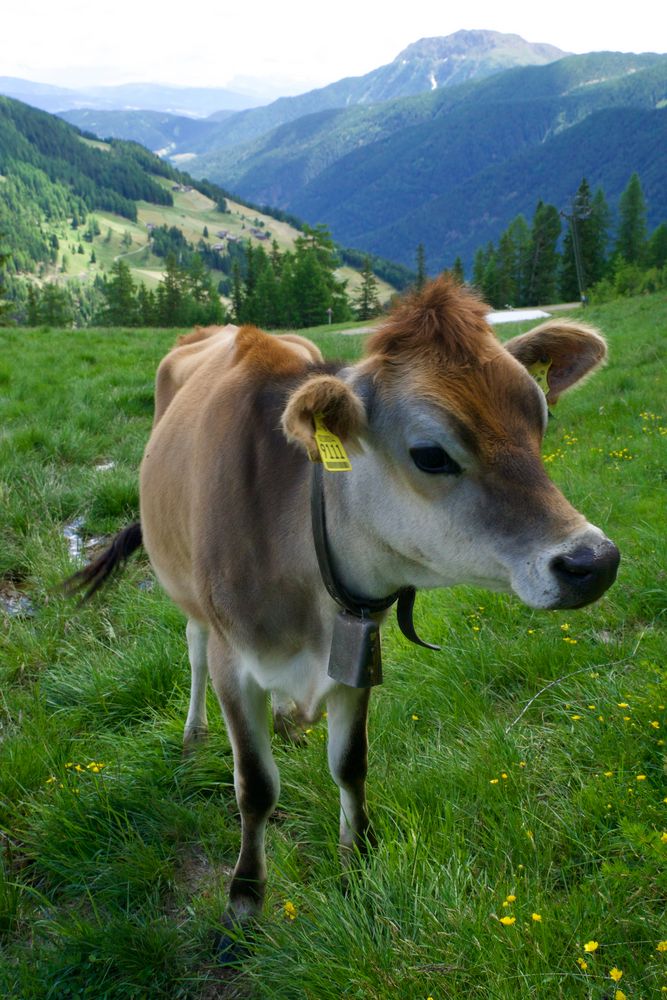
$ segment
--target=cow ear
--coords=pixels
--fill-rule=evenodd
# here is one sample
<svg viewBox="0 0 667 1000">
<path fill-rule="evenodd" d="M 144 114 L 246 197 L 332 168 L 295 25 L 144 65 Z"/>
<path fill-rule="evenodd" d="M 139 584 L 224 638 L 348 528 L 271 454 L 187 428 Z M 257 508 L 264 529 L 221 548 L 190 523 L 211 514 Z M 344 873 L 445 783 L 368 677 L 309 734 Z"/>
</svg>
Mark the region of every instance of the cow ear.
<svg viewBox="0 0 667 1000">
<path fill-rule="evenodd" d="M 555 404 L 562 393 L 579 383 L 603 363 L 607 354 L 606 342 L 597 330 L 585 324 L 567 320 L 551 320 L 505 343 L 504 347 L 534 375 L 541 371 L 541 382 L 549 405 Z M 546 384 L 542 381 L 546 372 Z"/>
<path fill-rule="evenodd" d="M 366 414 L 362 401 L 347 384 L 334 376 L 321 375 L 311 377 L 298 387 L 289 398 L 281 420 L 283 431 L 288 440 L 305 448 L 311 461 L 319 461 L 319 453 L 315 437 L 314 416 L 321 413 L 326 428 L 338 437 L 353 451 L 359 447 L 359 438 L 367 425 Z"/>
</svg>

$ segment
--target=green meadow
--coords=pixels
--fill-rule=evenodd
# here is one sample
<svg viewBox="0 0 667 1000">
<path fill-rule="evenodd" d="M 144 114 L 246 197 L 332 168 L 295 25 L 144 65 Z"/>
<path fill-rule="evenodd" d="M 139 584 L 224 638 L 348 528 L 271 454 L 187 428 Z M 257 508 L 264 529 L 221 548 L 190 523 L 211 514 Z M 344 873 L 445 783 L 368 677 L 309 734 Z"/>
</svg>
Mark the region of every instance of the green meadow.
<svg viewBox="0 0 667 1000">
<path fill-rule="evenodd" d="M 239 840 L 230 748 L 212 693 L 209 743 L 184 757 L 180 745 L 190 686 L 182 615 L 160 590 L 142 553 L 132 560 L 123 577 L 87 607 L 61 595 L 59 584 L 102 539 L 138 516 L 137 470 L 151 423 L 153 370 L 174 339 L 174 331 L 0 329 L 0 996 L 9 1000 L 182 998 L 423 1000 L 549 998 L 636 1000 L 667 994 L 667 782 L 665 778 L 667 715 L 665 510 L 667 411 L 664 358 L 667 301 L 657 295 L 589 309 L 586 319 L 602 328 L 610 344 L 610 362 L 592 381 L 558 402 L 543 445 L 547 469 L 570 500 L 619 545 L 623 557 L 618 582 L 598 604 L 578 612 L 535 612 L 510 597 L 464 588 L 418 595 L 415 620 L 419 635 L 444 647 L 439 654 L 408 645 L 391 621 L 384 633 L 385 683 L 373 693 L 370 723 L 369 805 L 379 845 L 342 886 L 337 851 L 338 799 L 326 766 L 326 718 L 308 730 L 303 747 L 274 740 L 283 791 L 268 832 L 269 883 L 264 914 L 237 969 L 217 967 L 215 943 Z M 362 337 L 318 331 L 313 335 L 329 356 L 358 357 Z M 503 338 L 522 328 L 501 327 Z"/>
</svg>

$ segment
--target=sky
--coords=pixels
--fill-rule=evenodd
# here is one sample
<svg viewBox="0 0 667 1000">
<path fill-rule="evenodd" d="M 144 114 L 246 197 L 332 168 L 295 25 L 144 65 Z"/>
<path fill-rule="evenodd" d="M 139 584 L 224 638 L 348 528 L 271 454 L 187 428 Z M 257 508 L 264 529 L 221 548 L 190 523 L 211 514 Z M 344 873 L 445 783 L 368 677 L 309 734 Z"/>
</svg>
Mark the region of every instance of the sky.
<svg viewBox="0 0 667 1000">
<path fill-rule="evenodd" d="M 148 81 L 188 86 L 239 86 L 245 77 L 273 82 L 286 93 L 295 93 L 351 76 L 361 75 L 393 60 L 403 48 L 423 37 L 444 36 L 461 29 L 488 29 L 518 34 L 529 41 L 550 43 L 573 53 L 607 50 L 632 52 L 667 51 L 667 23 L 656 0 L 635 0 L 629 9 L 626 4 L 600 5 L 574 0 L 543 4 L 525 0 L 470 0 L 466 3 L 448 4 L 440 0 L 412 0 L 391 4 L 384 0 L 335 0 L 334 4 L 307 0 L 206 0 L 175 6 L 142 0 L 5 0 L 0 27 L 0 74 L 65 86 L 76 86 Z"/>
</svg>

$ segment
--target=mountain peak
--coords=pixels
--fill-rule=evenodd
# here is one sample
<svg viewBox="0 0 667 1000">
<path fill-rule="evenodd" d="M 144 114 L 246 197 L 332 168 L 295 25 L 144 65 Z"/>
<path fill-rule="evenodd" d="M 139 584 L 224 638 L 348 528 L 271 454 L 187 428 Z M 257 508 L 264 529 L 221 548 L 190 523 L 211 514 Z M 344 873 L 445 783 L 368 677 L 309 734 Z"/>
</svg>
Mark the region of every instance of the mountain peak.
<svg viewBox="0 0 667 1000">
<path fill-rule="evenodd" d="M 460 82 L 473 77 L 477 78 L 519 65 L 542 65 L 559 59 L 569 54 L 549 44 L 528 42 L 519 35 L 488 30 L 467 30 L 463 29 L 447 36 L 423 38 L 413 43 L 399 53 L 393 63 L 398 65 L 430 63 L 439 86 Z"/>
</svg>

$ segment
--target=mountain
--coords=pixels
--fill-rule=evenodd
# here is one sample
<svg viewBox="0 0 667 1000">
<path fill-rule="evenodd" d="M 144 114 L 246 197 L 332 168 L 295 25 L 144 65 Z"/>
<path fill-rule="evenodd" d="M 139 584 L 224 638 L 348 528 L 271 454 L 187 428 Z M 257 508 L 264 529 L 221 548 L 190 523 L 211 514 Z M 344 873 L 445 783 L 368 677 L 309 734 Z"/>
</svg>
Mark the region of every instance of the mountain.
<svg viewBox="0 0 667 1000">
<path fill-rule="evenodd" d="M 187 166 L 194 175 L 212 178 L 245 197 L 290 211 L 312 223 L 325 219 L 337 240 L 407 263 L 413 261 L 416 243 L 426 243 L 431 267 L 447 266 L 459 254 L 468 261 L 481 241 L 496 237 L 519 211 L 531 216 L 539 197 L 563 207 L 583 176 L 603 186 L 609 200 L 616 200 L 634 169 L 647 179 L 651 223 L 667 218 L 667 189 L 664 154 L 666 142 L 664 105 L 667 101 L 667 56 L 596 53 L 567 57 L 547 65 L 516 68 L 483 79 L 384 104 L 322 111 L 283 125 L 249 144 L 199 157 Z M 527 184 L 527 163 L 535 183 Z"/>
<path fill-rule="evenodd" d="M 217 130 L 220 122 L 235 113 L 231 111 L 217 111 L 214 118 L 198 119 L 155 111 L 133 110 L 103 111 L 92 109 L 81 109 L 58 113 L 59 117 L 80 129 L 103 138 L 119 138 L 139 143 L 162 157 L 171 156 L 181 148 L 191 146 L 205 140 L 206 136 Z"/>
<path fill-rule="evenodd" d="M 516 35 L 489 31 L 460 31 L 448 36 L 423 39 L 408 46 L 390 63 L 362 76 L 347 78 L 297 96 L 282 97 L 265 106 L 242 111 L 226 119 L 217 130 L 208 128 L 175 144 L 171 154 L 201 154 L 237 146 L 260 136 L 279 126 L 317 112 L 373 104 L 432 91 L 474 79 L 481 79 L 513 66 L 540 65 L 562 58 L 565 53 L 553 46 L 529 43 Z M 98 116 L 99 135 L 128 138 L 137 136 L 135 123 L 128 119 L 126 127 L 120 119 L 113 120 L 108 116 Z M 81 127 L 85 127 L 80 116 L 68 114 L 67 119 Z M 139 139 L 151 149 L 161 148 Z"/>
<path fill-rule="evenodd" d="M 223 88 L 178 87 L 151 83 L 141 83 L 71 89 L 10 77 L 0 77 L 0 94 L 22 101 L 40 109 L 53 113 L 83 108 L 91 108 L 98 111 L 134 110 L 139 109 L 201 118 L 220 110 L 237 111 L 258 106 L 265 102 L 263 97 L 253 93 L 242 93 Z"/>
</svg>

